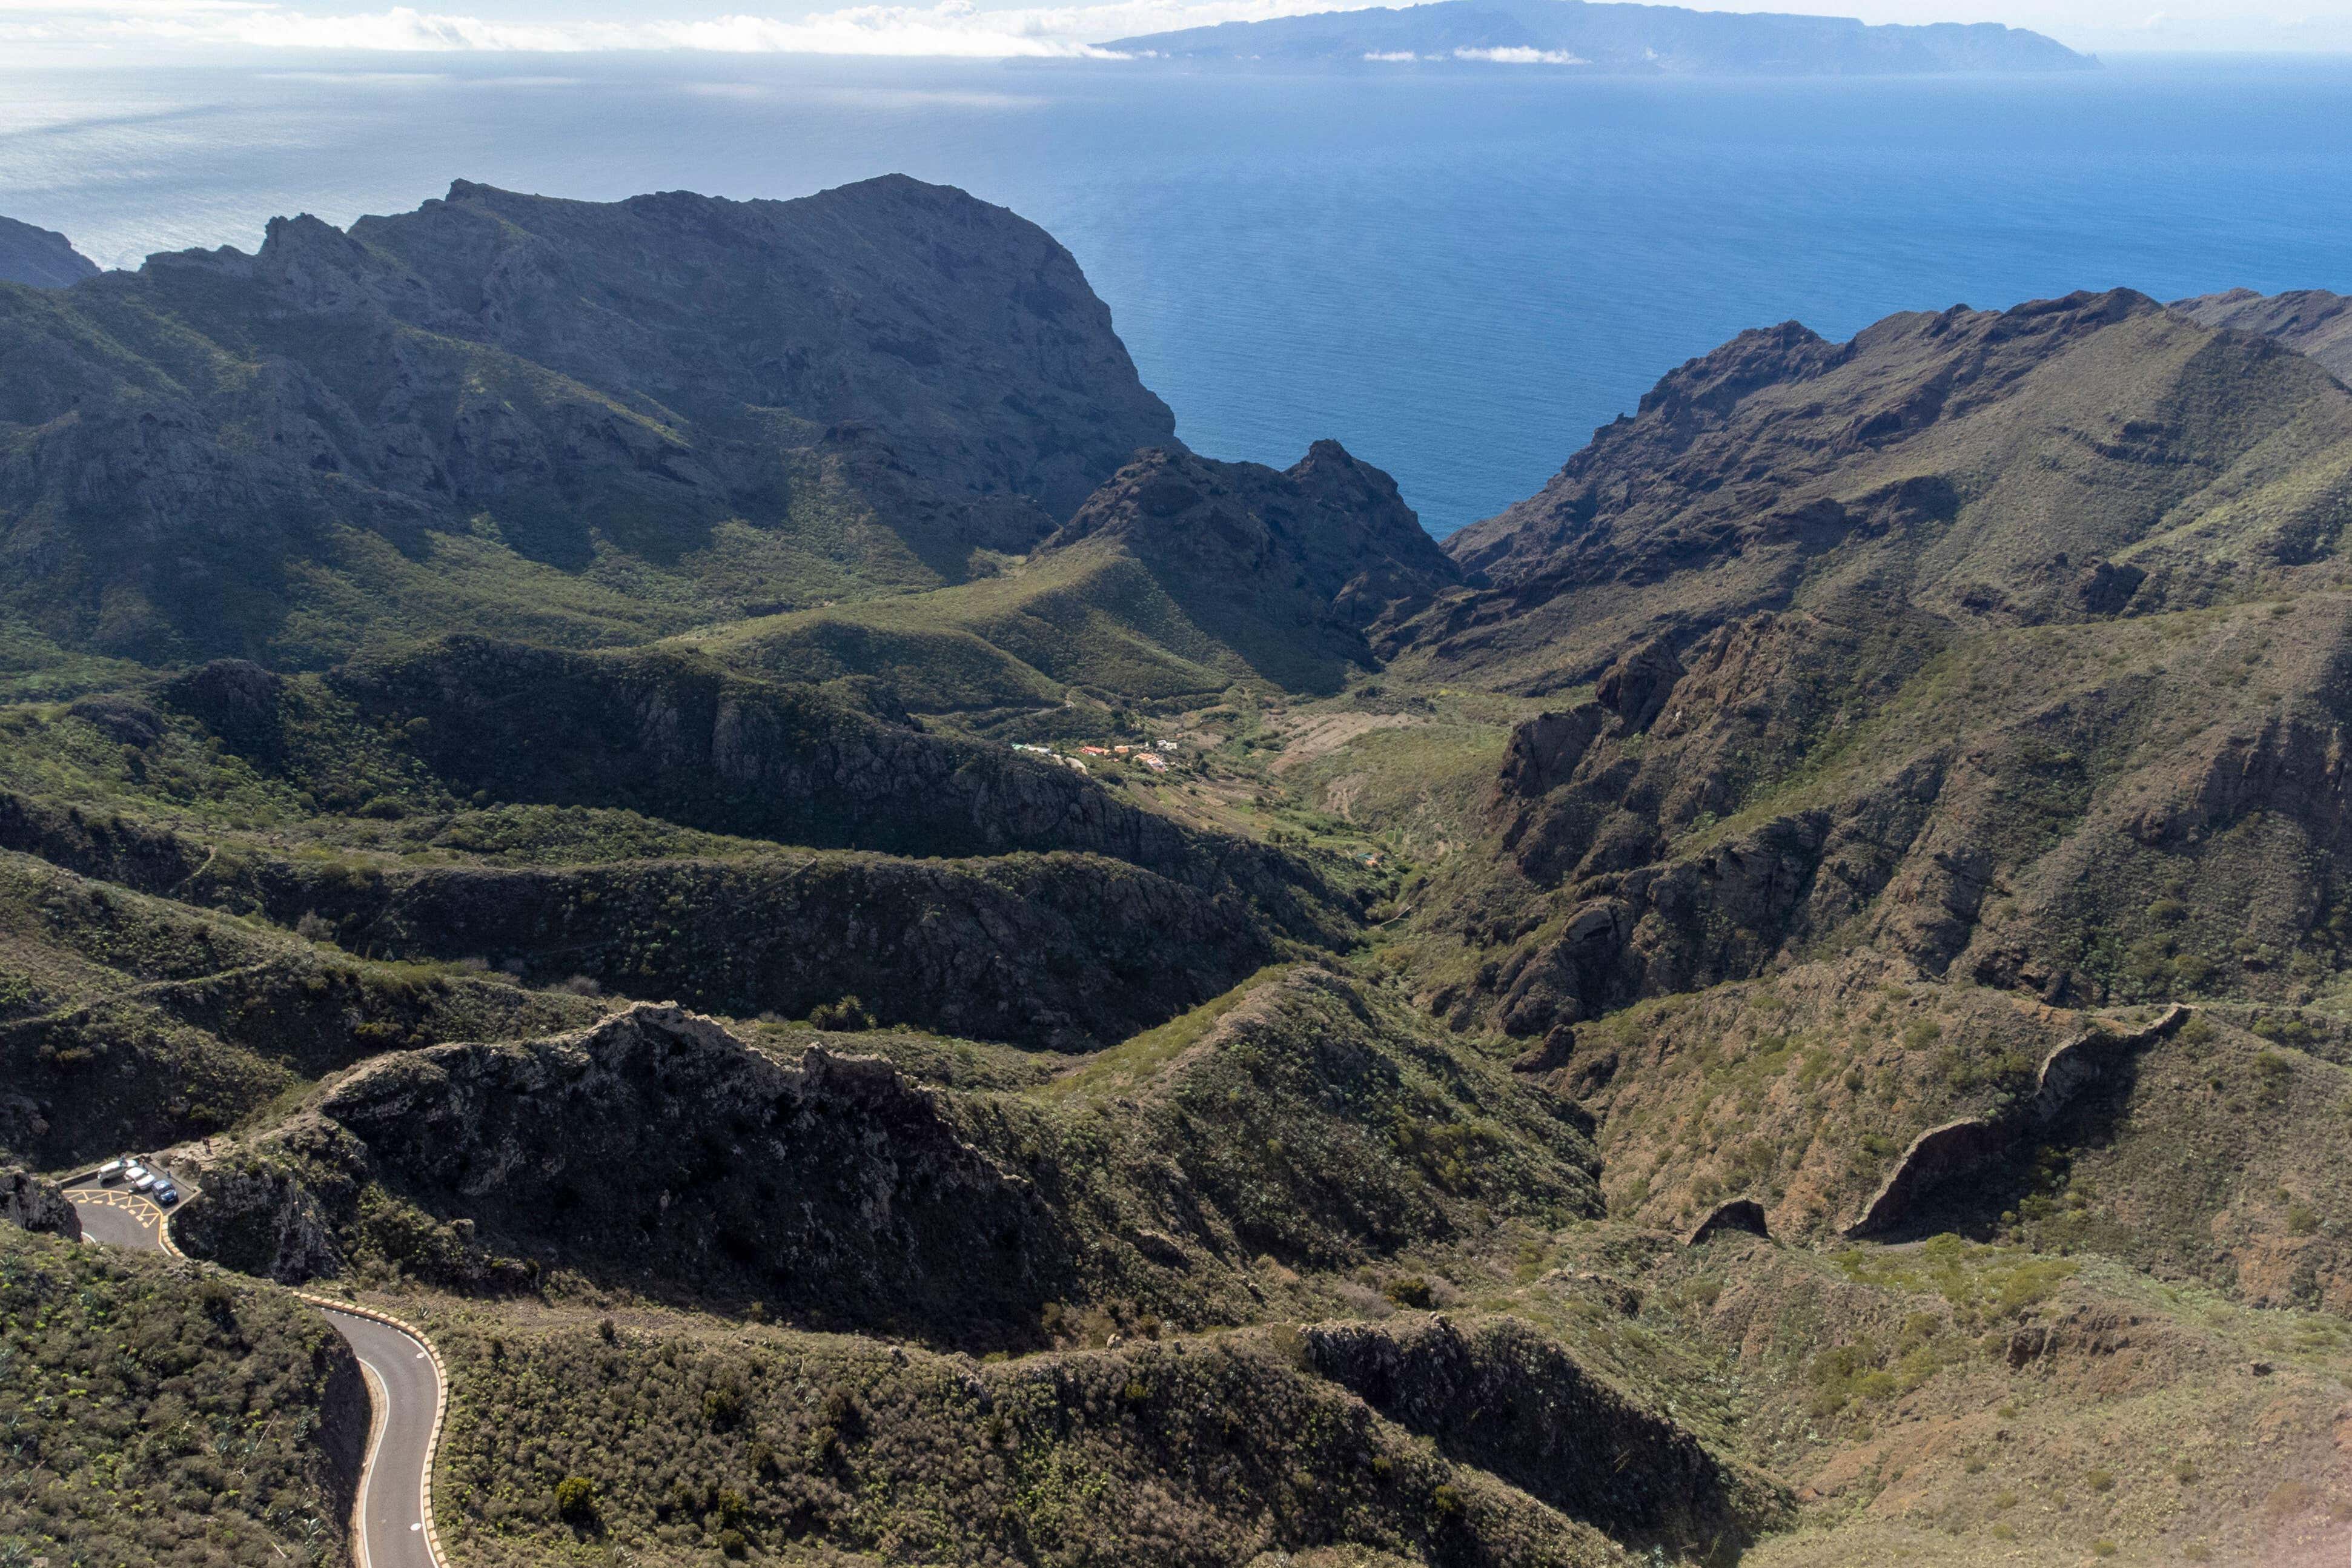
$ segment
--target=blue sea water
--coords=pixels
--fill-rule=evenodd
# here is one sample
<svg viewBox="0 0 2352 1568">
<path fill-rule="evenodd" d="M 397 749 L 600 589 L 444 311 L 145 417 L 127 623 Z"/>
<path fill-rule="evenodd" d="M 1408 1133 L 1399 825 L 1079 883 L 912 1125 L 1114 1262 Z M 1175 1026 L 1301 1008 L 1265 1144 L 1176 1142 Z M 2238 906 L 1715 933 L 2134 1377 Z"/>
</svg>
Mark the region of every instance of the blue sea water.
<svg viewBox="0 0 2352 1568">
<path fill-rule="evenodd" d="M 958 184 L 1045 224 L 1076 254 L 1187 442 L 1209 455 L 1287 464 L 1324 434 L 1392 471 L 1431 529 L 1444 535 L 1528 493 L 1667 369 L 1746 327 L 1794 318 L 1839 338 L 1895 309 L 1989 306 L 2121 283 L 2165 298 L 2223 287 L 2352 287 L 2352 59 L 2123 59 L 2080 77 L 1761 81 L 1581 79 L 1539 68 L 1190 74 L 1150 67 L 597 56 L 269 60 L 247 64 L 0 70 L 0 212 L 65 231 L 101 263 L 130 266 L 152 249 L 256 242 L 268 215 L 306 210 L 335 222 L 412 206 L 457 178 L 597 200 L 659 188 L 782 197 L 891 170 Z"/>
</svg>

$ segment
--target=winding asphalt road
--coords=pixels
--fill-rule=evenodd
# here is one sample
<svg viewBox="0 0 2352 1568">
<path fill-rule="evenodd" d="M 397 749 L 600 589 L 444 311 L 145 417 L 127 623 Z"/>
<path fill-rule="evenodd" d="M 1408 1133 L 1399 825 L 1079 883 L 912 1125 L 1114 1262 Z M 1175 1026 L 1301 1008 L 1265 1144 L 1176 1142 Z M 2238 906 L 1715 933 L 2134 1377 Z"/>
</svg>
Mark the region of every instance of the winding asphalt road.
<svg viewBox="0 0 2352 1568">
<path fill-rule="evenodd" d="M 442 1568 L 425 1526 L 425 1485 L 442 1393 L 437 1364 L 421 1342 L 400 1328 L 321 1305 L 320 1311 L 351 1344 L 362 1367 L 374 1415 L 360 1480 L 354 1531 L 359 1568 Z M 164 1211 L 144 1197 L 84 1177 L 65 1186 L 89 1241 L 139 1250 L 176 1252 L 166 1237 Z M 195 1190 L 183 1182 L 183 1190 L 192 1198 Z"/>
</svg>

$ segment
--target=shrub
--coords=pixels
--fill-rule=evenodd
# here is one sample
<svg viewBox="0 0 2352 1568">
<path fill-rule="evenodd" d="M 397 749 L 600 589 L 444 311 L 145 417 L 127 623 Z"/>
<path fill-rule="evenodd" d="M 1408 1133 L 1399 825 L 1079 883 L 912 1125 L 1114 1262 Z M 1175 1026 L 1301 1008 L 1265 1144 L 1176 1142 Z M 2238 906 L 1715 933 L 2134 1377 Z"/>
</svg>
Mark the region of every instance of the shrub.
<svg viewBox="0 0 2352 1568">
<path fill-rule="evenodd" d="M 589 1479 L 574 1475 L 566 1477 L 557 1483 L 554 1495 L 558 1514 L 568 1521 L 581 1527 L 593 1527 L 600 1518 L 600 1503 L 595 1483 Z"/>
<path fill-rule="evenodd" d="M 819 1005 L 809 1014 L 809 1022 L 814 1029 L 832 1032 L 854 1032 L 872 1030 L 877 1026 L 876 1018 L 856 995 L 846 995 L 833 1002 Z"/>
<path fill-rule="evenodd" d="M 2105 1493 L 2112 1490 L 2116 1484 L 2115 1479 L 2111 1473 L 2104 1469 L 2094 1469 L 2085 1475 L 2085 1484 L 2094 1493 Z"/>
<path fill-rule="evenodd" d="M 718 1533 L 717 1543 L 722 1554 L 732 1559 L 740 1559 L 745 1557 L 749 1549 L 749 1541 L 740 1530 L 727 1527 Z"/>
<path fill-rule="evenodd" d="M 742 1392 L 730 1385 L 723 1385 L 706 1391 L 702 1403 L 702 1411 L 705 1424 L 714 1431 L 730 1430 L 739 1424 L 743 1416 L 744 1401 Z"/>
<path fill-rule="evenodd" d="M 1433 1291 L 1424 1276 L 1406 1275 L 1391 1280 L 1383 1288 L 1383 1294 L 1396 1305 L 1416 1310 L 1429 1310 L 1433 1304 Z"/>
</svg>

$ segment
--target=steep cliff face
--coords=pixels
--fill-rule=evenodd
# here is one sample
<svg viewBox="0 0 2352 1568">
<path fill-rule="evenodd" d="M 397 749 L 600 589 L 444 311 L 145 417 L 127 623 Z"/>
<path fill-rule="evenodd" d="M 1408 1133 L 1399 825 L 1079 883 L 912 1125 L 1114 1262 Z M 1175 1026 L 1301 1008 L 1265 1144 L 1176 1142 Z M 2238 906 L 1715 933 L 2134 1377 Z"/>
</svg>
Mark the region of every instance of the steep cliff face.
<svg viewBox="0 0 2352 1568">
<path fill-rule="evenodd" d="M 1305 1334 L 1310 1364 L 1400 1425 L 1433 1439 L 1448 1455 L 1497 1475 L 1572 1518 L 1589 1521 L 1627 1544 L 1721 1556 L 1732 1554 L 1779 1513 L 1785 1501 L 1770 1480 L 1722 1461 L 1688 1432 L 1607 1386 L 1559 1343 L 1529 1324 L 1504 1317 L 1457 1324 L 1444 1315 L 1400 1325 L 1318 1324 Z"/>
<path fill-rule="evenodd" d="M 2283 602 L 2101 628 L 1966 632 L 1916 615 L 1866 628 L 1797 612 L 1755 617 L 1717 630 L 1675 655 L 1683 667 L 1645 728 L 1598 701 L 1519 727 L 1491 795 L 1498 865 L 1469 873 L 1445 916 L 1476 946 L 1503 948 L 1471 988 L 1512 1032 L 1534 1034 L 1647 997 L 1754 975 L 1828 947 L 1867 944 L 1937 975 L 1965 976 L 2074 1005 L 2156 998 L 2208 987 L 2276 998 L 2295 991 L 2291 970 L 2336 962 L 2347 819 L 2341 777 L 2345 602 L 2330 592 Z"/>
<path fill-rule="evenodd" d="M 0 468 L 0 542 L 18 586 L 10 606 L 56 643 L 163 661 L 225 652 L 312 663 L 369 624 L 452 628 L 488 622 L 590 642 L 647 633 L 738 606 L 961 579 L 971 549 L 1024 549 L 1142 445 L 1172 442 L 1171 416 L 1146 390 L 1069 255 L 1034 226 L 956 191 L 890 177 L 789 203 L 734 203 L 679 193 L 605 204 L 551 201 L 459 183 L 446 200 L 341 232 L 309 217 L 274 221 L 259 251 L 171 254 L 73 291 L 0 299 L 0 341 L 23 374 L 0 397 L 0 423 L 19 432 Z"/>
<path fill-rule="evenodd" d="M 1021 854 L 961 863 L 863 856 L 780 857 L 738 862 L 666 861 L 577 869 L 319 874 L 295 862 L 267 868 L 256 880 L 266 909 L 289 921 L 323 920 L 350 948 L 387 956 L 488 960 L 546 986 L 581 975 L 620 995 L 671 998 L 743 1017 L 768 1011 L 794 1018 L 853 996 L 879 1021 L 1055 1050 L 1088 1051 L 1207 1000 L 1277 956 L 1284 946 L 1244 904 L 1119 862 L 1082 856 Z"/>
</svg>

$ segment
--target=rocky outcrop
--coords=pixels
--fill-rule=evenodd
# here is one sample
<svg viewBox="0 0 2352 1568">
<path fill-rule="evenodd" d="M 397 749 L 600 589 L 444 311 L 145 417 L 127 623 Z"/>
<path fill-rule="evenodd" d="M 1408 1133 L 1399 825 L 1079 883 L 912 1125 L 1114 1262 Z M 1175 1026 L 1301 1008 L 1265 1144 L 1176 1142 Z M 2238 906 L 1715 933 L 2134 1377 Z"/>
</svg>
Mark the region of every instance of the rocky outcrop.
<svg viewBox="0 0 2352 1568">
<path fill-rule="evenodd" d="M 80 1221 L 71 1203 L 58 1186 L 22 1169 L 0 1166 L 0 1222 L 12 1223 L 27 1231 L 55 1234 L 74 1240 L 81 1239 Z"/>
<path fill-rule="evenodd" d="M 1757 1199 L 1742 1197 L 1725 1201 L 1713 1207 L 1684 1238 L 1684 1246 L 1696 1247 L 1718 1235 L 1737 1233 L 1769 1239 L 1769 1235 L 1765 1208 Z"/>
<path fill-rule="evenodd" d="M 1389 476 L 1326 439 L 1288 470 L 1208 460 L 1174 449 L 1147 450 L 1111 478 L 1043 547 L 1045 553 L 1120 551 L 1137 560 L 1189 620 L 1262 678 L 1294 690 L 1333 690 L 1349 671 L 1378 667 L 1375 647 L 1396 623 L 1459 580 L 1459 571 L 1422 527 Z"/>
<path fill-rule="evenodd" d="M 1599 702 L 1590 702 L 1565 712 L 1546 712 L 1513 727 L 1497 779 L 1497 795 L 1505 800 L 1538 800 L 1567 782 L 1608 721 L 1608 713 Z"/>
<path fill-rule="evenodd" d="M 1595 687 L 1596 701 L 1621 718 L 1626 731 L 1637 733 L 1648 729 L 1664 706 L 1675 685 L 1688 673 L 1669 639 L 1657 636 L 1626 652 L 1603 674 Z"/>
<path fill-rule="evenodd" d="M 955 1337 L 1029 1333 L 1040 1303 L 1066 1292 L 1068 1266 L 1049 1217 L 1024 1179 L 998 1166 L 966 1141 L 934 1096 L 882 1060 L 814 1049 L 785 1063 L 744 1045 L 710 1020 L 671 1007 L 638 1005 L 580 1033 L 531 1042 L 450 1046 L 386 1057 L 338 1083 L 316 1102 L 317 1127 L 291 1142 L 306 1167 L 352 1183 L 344 1193 L 305 1176 L 330 1215 L 341 1251 L 389 1252 L 422 1272 L 477 1283 L 499 1254 L 643 1289 L 679 1288 L 706 1300 L 762 1301 L 816 1323 L 905 1324 Z M 271 1197 L 259 1212 L 283 1216 L 292 1207 Z"/>
<path fill-rule="evenodd" d="M 6 217 L 0 217 L 0 283 L 11 283 L 47 288 L 61 288 L 100 273 L 98 266 L 76 251 L 66 235 Z"/>
<path fill-rule="evenodd" d="M 213 1160 L 201 1166 L 201 1191 L 174 1217 L 174 1232 L 184 1250 L 236 1270 L 291 1285 L 341 1275 L 347 1260 L 329 1218 L 328 1202 L 336 1197 L 349 1202 L 353 1187 L 349 1181 L 300 1180 L 285 1169 L 246 1167 Z"/>
<path fill-rule="evenodd" d="M 1511 1318 L 1475 1319 L 1465 1327 L 1440 1315 L 1380 1325 L 1326 1323 L 1307 1330 L 1307 1354 L 1316 1370 L 1349 1388 L 1383 1415 L 1435 1443 L 1449 1458 L 1489 1470 L 1567 1514 L 1592 1521 L 1626 1543 L 1682 1552 L 1734 1550 L 1785 1511 L 1789 1500 L 1780 1487 L 1713 1454 L 1685 1429 L 1625 1398 L 1583 1367 L 1565 1347 L 1528 1324 Z"/>
<path fill-rule="evenodd" d="M 2102 1092 L 2109 1075 L 2126 1068 L 2135 1054 L 2176 1030 L 2190 1016 L 2189 1008 L 2174 1003 L 2151 1023 L 2131 1031 L 2095 1027 L 2053 1048 L 2040 1064 L 2032 1094 L 1994 1116 L 1959 1119 L 1925 1131 L 1915 1138 L 1858 1217 L 1846 1226 L 1844 1234 L 1851 1239 L 1874 1239 L 1901 1232 L 1964 1181 L 2040 1144 L 2080 1102 Z"/>
</svg>

